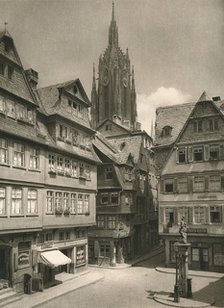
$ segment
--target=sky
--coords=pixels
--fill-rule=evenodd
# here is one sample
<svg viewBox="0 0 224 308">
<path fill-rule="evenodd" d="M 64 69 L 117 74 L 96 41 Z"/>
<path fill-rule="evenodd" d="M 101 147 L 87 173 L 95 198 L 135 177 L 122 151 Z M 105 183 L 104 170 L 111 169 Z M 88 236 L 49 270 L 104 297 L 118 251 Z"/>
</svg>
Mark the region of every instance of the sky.
<svg viewBox="0 0 224 308">
<path fill-rule="evenodd" d="M 120 47 L 124 52 L 128 47 L 131 63 L 135 68 L 135 78 L 137 97 L 138 120 L 142 123 L 142 127 L 151 135 L 151 122 L 155 120 L 155 109 L 162 106 L 197 101 L 204 89 L 209 97 L 218 96 L 224 97 L 224 0 L 115 0 L 115 17 L 118 26 Z M 89 97 L 91 92 L 93 62 L 97 67 L 100 54 L 104 52 L 108 44 L 108 33 L 111 16 L 112 0 L 0 0 L 0 28 L 4 29 L 4 21 L 8 22 L 7 29 L 13 38 L 25 70 L 30 67 L 39 72 L 39 88 L 79 77 Z"/>
</svg>

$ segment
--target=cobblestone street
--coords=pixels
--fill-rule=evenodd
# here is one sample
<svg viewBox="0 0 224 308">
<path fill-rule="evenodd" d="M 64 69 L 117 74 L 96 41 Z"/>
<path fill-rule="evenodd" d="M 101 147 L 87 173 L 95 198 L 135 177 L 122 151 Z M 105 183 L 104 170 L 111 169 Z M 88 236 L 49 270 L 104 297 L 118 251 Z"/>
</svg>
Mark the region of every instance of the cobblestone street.
<svg viewBox="0 0 224 308">
<path fill-rule="evenodd" d="M 42 305 L 43 308 L 70 307 L 82 308 L 87 307 L 103 308 L 118 307 L 122 308 L 131 307 L 166 307 L 163 305 L 156 302 L 152 298 L 154 294 L 166 294 L 172 292 L 175 280 L 175 274 L 161 273 L 155 270 L 155 266 L 162 263 L 164 256 L 162 253 L 149 260 L 142 262 L 136 266 L 131 268 L 115 270 L 116 269 L 91 269 L 94 271 L 99 271 L 103 272 L 105 277 L 102 281 L 75 291 Z M 224 280 L 215 278 L 199 277 L 192 277 L 193 290 L 194 294 L 194 299 L 200 300 L 206 302 L 206 297 L 211 296 L 216 297 L 216 303 L 213 307 L 224 307 L 224 293 L 223 295 Z"/>
</svg>

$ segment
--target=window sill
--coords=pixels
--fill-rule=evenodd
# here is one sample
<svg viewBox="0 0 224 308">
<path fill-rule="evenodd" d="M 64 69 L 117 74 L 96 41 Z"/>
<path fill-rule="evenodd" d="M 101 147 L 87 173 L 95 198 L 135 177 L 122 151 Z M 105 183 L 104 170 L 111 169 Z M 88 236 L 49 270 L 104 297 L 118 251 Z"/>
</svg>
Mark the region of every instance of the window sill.
<svg viewBox="0 0 224 308">
<path fill-rule="evenodd" d="M 52 212 L 49 212 L 45 213 L 45 215 L 54 215 L 54 213 Z"/>
<path fill-rule="evenodd" d="M 42 170 L 38 169 L 29 168 L 28 171 L 34 172 L 41 173 L 41 171 Z"/>
<path fill-rule="evenodd" d="M 25 215 L 27 216 L 25 217 L 39 217 L 39 214 L 35 213 L 34 214 L 30 213 Z"/>
<path fill-rule="evenodd" d="M 9 167 L 11 166 L 7 163 L 1 162 L 0 162 L 0 166 Z"/>
<path fill-rule="evenodd" d="M 9 217 L 5 214 L 0 214 L 0 218 L 6 218 Z"/>
<path fill-rule="evenodd" d="M 17 218 L 21 217 L 25 217 L 25 215 L 23 214 L 10 214 L 10 217 L 14 218 L 19 217 Z"/>
<path fill-rule="evenodd" d="M 12 167 L 16 169 L 26 170 L 26 167 L 22 166 L 17 166 L 13 165 Z"/>
<path fill-rule="evenodd" d="M 78 214 L 74 212 L 70 212 L 70 215 L 76 215 Z"/>
</svg>

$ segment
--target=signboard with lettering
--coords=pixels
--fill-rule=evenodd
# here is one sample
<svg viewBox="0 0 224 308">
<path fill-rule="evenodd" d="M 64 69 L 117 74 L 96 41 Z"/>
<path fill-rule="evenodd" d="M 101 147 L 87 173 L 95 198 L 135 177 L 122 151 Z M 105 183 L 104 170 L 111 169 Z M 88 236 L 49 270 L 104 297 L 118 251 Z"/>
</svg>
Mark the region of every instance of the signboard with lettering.
<svg viewBox="0 0 224 308">
<path fill-rule="evenodd" d="M 208 233 L 207 232 L 207 229 L 205 228 L 188 228 L 187 231 L 187 233 L 204 234 Z"/>
</svg>

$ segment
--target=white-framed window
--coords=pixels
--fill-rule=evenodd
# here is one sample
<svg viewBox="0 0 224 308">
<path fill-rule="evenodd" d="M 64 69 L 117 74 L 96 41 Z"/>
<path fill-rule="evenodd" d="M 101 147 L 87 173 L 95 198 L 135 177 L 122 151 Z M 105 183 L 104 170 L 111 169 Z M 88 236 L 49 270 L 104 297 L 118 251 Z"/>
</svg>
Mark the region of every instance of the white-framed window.
<svg viewBox="0 0 224 308">
<path fill-rule="evenodd" d="M 65 174 L 67 175 L 71 175 L 71 159 L 67 158 L 65 158 Z"/>
<path fill-rule="evenodd" d="M 108 229 L 115 229 L 116 227 L 116 216 L 108 216 L 107 219 L 107 225 Z"/>
<path fill-rule="evenodd" d="M 55 192 L 55 209 L 58 210 L 62 210 L 62 192 Z"/>
<path fill-rule="evenodd" d="M 69 201 L 69 193 L 65 192 L 63 194 L 63 209 L 66 210 L 64 209 L 69 209 L 70 208 Z"/>
<path fill-rule="evenodd" d="M 55 171 L 56 157 L 56 155 L 54 154 L 49 154 L 48 162 L 49 170 L 50 171 L 56 172 Z"/>
<path fill-rule="evenodd" d="M 6 188 L 4 187 L 0 187 L 0 215 L 2 215 L 6 214 Z"/>
<path fill-rule="evenodd" d="M 57 172 L 59 173 L 63 173 L 64 169 L 63 171 L 64 168 L 63 167 L 63 157 L 61 156 L 57 156 Z"/>
<path fill-rule="evenodd" d="M 90 204 L 90 196 L 86 194 L 85 196 L 84 194 L 84 213 L 89 213 L 89 212 L 90 208 L 89 210 Z"/>
<path fill-rule="evenodd" d="M 30 151 L 29 167 L 29 168 L 34 169 L 38 169 L 39 167 L 39 150 L 35 148 L 31 148 Z"/>
<path fill-rule="evenodd" d="M 221 191 L 221 177 L 218 175 L 213 175 L 209 177 L 209 191 Z"/>
<path fill-rule="evenodd" d="M 78 194 L 77 210 L 77 214 L 83 214 L 83 194 Z"/>
<path fill-rule="evenodd" d="M 28 120 L 27 119 L 27 109 L 26 107 L 21 105 L 17 105 L 17 119 L 24 121 Z"/>
<path fill-rule="evenodd" d="M 8 163 L 8 140 L 3 138 L 0 138 L 0 163 Z"/>
<path fill-rule="evenodd" d="M 85 178 L 85 173 L 84 164 L 83 163 L 79 163 L 79 176 Z"/>
<path fill-rule="evenodd" d="M 71 213 L 74 213 L 72 214 L 76 213 L 77 199 L 77 197 L 75 193 L 71 193 Z"/>
<path fill-rule="evenodd" d="M 198 224 L 202 224 L 206 222 L 206 207 L 202 206 L 198 206 L 194 207 L 194 223 Z"/>
<path fill-rule="evenodd" d="M 7 107 L 6 108 L 8 117 L 10 117 L 14 119 L 16 118 L 16 116 L 15 103 L 11 101 L 7 100 L 7 104 L 6 102 Z"/>
<path fill-rule="evenodd" d="M 201 176 L 196 176 L 194 177 L 193 186 L 193 191 L 196 192 L 204 192 L 205 190 L 205 177 Z"/>
<path fill-rule="evenodd" d="M 37 204 L 38 206 L 37 199 L 37 190 L 33 189 L 28 189 L 28 193 L 27 208 L 27 213 L 30 214 L 34 214 L 38 212 L 38 209 Z"/>
<path fill-rule="evenodd" d="M 90 165 L 86 165 L 85 167 L 85 171 L 86 179 L 89 180 L 91 179 L 91 170 Z"/>
<path fill-rule="evenodd" d="M 52 191 L 47 191 L 47 213 L 53 213 L 54 211 L 54 192 Z"/>
<path fill-rule="evenodd" d="M 22 214 L 22 189 L 20 188 L 12 188 L 12 197 L 11 210 L 11 214 Z"/>
<path fill-rule="evenodd" d="M 73 159 L 71 166 L 71 176 L 74 177 L 78 177 L 78 165 L 77 161 L 74 161 Z"/>
<path fill-rule="evenodd" d="M 213 223 L 221 223 L 222 221 L 222 207 L 220 206 L 210 206 L 210 222 Z"/>
<path fill-rule="evenodd" d="M 97 215 L 96 218 L 96 223 L 98 228 L 105 228 L 105 216 L 101 215 Z"/>
<path fill-rule="evenodd" d="M 14 147 L 13 158 L 13 162 L 14 166 L 23 166 L 24 168 L 25 164 L 25 145 L 20 143 L 14 142 Z"/>
</svg>

